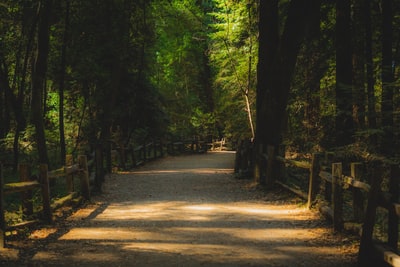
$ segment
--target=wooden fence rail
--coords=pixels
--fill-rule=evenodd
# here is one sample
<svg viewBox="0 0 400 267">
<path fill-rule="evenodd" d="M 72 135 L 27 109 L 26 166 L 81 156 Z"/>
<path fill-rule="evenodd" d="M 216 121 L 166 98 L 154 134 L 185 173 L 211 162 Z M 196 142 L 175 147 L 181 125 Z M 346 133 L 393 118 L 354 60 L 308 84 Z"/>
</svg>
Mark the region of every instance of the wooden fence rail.
<svg viewBox="0 0 400 267">
<path fill-rule="evenodd" d="M 27 216 L 33 215 L 33 210 L 32 191 L 36 189 L 41 191 L 42 203 L 41 207 L 43 220 L 48 223 L 52 223 L 52 210 L 57 209 L 73 199 L 78 197 L 78 192 L 75 190 L 73 180 L 75 175 L 79 176 L 80 182 L 80 192 L 82 197 L 87 200 L 90 199 L 89 176 L 87 157 L 81 154 L 78 158 L 78 163 L 69 165 L 56 170 L 49 171 L 46 164 L 39 165 L 39 173 L 36 177 L 31 175 L 30 166 L 26 164 L 19 164 L 19 170 L 20 182 L 10 183 L 4 183 L 3 168 L 0 163 L 0 248 L 4 248 L 5 244 L 5 237 L 6 231 L 30 225 L 39 221 L 37 220 L 26 221 L 15 225 L 6 226 L 5 217 L 5 195 L 15 193 L 21 193 L 21 202 L 23 214 Z M 51 195 L 51 189 L 50 184 L 52 180 L 60 179 L 61 178 L 66 178 L 66 187 L 67 195 L 59 199 L 52 202 Z M 72 158 L 68 156 L 67 161 L 72 162 Z"/>
<path fill-rule="evenodd" d="M 199 140 L 172 141 L 164 142 L 161 140 L 154 140 L 138 146 L 134 146 L 130 145 L 122 147 L 113 142 L 114 146 L 113 150 L 116 151 L 113 153 L 114 157 L 113 162 L 117 163 L 118 167 L 124 169 L 141 165 L 147 161 L 162 157 L 167 153 L 172 155 L 186 153 L 203 153 L 210 149 L 213 150 L 222 150 L 224 145 L 226 144 L 225 140 L 217 141 L 209 143 Z"/>
</svg>

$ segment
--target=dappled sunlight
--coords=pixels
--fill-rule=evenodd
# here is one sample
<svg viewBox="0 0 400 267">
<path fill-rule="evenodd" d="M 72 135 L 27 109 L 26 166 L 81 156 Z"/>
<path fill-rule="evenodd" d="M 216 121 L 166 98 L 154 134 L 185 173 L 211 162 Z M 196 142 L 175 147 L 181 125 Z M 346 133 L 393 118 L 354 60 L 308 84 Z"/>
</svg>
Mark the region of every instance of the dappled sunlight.
<svg viewBox="0 0 400 267">
<path fill-rule="evenodd" d="M 211 221 L 216 220 L 221 217 L 236 217 L 240 216 L 259 220 L 268 220 L 273 216 L 274 220 L 302 220 L 302 215 L 306 214 L 309 216 L 311 214 L 304 209 L 299 208 L 295 205 L 285 206 L 270 205 L 258 203 L 244 202 L 238 202 L 195 204 L 189 202 L 179 201 L 168 201 L 164 202 L 145 202 L 135 204 L 131 202 L 110 205 L 105 212 L 96 217 L 95 221 L 102 221 L 113 220 L 117 217 L 121 220 L 144 220 L 161 221 L 174 219 L 175 220 L 194 220 L 198 219 Z"/>
<path fill-rule="evenodd" d="M 203 243 L 202 238 L 207 236 L 207 242 L 211 243 L 215 243 L 224 238 L 234 243 L 258 241 L 265 242 L 278 241 L 284 238 L 288 240 L 296 240 L 297 242 L 315 238 L 317 238 L 320 229 L 313 229 L 313 232 L 302 229 L 254 229 L 242 228 L 220 227 L 166 227 L 162 228 L 147 226 L 149 227 L 121 227 L 117 228 L 109 227 L 85 227 L 72 229 L 67 233 L 61 236 L 58 240 L 110 240 L 117 241 L 167 243 L 174 242 Z"/>
<path fill-rule="evenodd" d="M 125 228 L 121 227 L 117 228 L 113 227 L 85 227 L 83 228 L 75 228 L 59 238 L 61 240 L 73 240 L 77 239 L 86 240 L 110 240 L 119 241 L 150 240 L 160 242 L 161 240 L 168 241 L 178 241 L 173 236 L 166 234 L 161 233 L 154 231 L 149 231 L 144 229 L 138 228 Z"/>
<path fill-rule="evenodd" d="M 70 242 L 82 241 L 90 243 L 94 242 L 99 246 L 111 246 L 127 252 L 132 251 L 143 254 L 172 255 L 178 255 L 191 258 L 195 256 L 199 260 L 221 263 L 228 260 L 232 262 L 243 262 L 249 260 L 253 262 L 261 262 L 274 259 L 278 261 L 286 260 L 295 254 L 301 255 L 305 247 L 309 246 L 309 241 L 320 238 L 326 229 L 322 228 L 315 228 L 309 229 L 302 227 L 296 229 L 294 222 L 312 218 L 309 211 L 301 209 L 294 205 L 273 205 L 255 202 L 199 203 L 180 201 L 153 202 L 149 201 L 140 203 L 126 202 L 112 204 L 88 222 L 87 226 L 73 228 L 68 232 L 59 237 L 59 241 Z M 318 250 L 331 255 L 336 252 L 332 247 L 325 250 Z M 286 251 L 291 251 L 290 257 Z M 284 223 L 290 227 L 283 227 Z M 281 244 L 283 239 L 285 244 Z"/>
<path fill-rule="evenodd" d="M 196 205 L 190 206 L 191 205 L 184 207 L 189 210 L 200 211 L 211 211 L 216 209 L 216 208 L 209 205 Z"/>
<path fill-rule="evenodd" d="M 46 228 L 34 230 L 29 236 L 30 239 L 44 239 L 51 235 L 52 234 L 56 233 L 58 230 L 59 229 L 52 227 L 54 228 Z"/>
</svg>

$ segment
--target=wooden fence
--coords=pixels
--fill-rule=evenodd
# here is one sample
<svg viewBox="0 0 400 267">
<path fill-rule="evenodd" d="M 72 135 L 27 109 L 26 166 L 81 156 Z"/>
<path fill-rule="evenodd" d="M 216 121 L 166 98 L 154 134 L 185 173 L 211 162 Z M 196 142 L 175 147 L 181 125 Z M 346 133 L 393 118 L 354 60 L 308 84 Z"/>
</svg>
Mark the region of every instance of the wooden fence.
<svg viewBox="0 0 400 267">
<path fill-rule="evenodd" d="M 164 142 L 160 140 L 154 140 L 135 147 L 131 145 L 125 146 L 120 146 L 116 143 L 112 142 L 113 146 L 112 147 L 113 161 L 117 166 L 119 168 L 125 169 L 135 167 L 143 164 L 144 162 L 162 157 L 166 154 L 174 155 L 186 153 L 205 153 L 208 151 L 220 151 L 225 149 L 226 143 L 225 139 L 217 140 L 210 143 L 201 140 L 193 139 L 194 140 L 172 141 Z"/>
<path fill-rule="evenodd" d="M 399 164 L 391 164 L 389 168 L 383 168 L 381 163 L 370 163 L 369 176 L 364 170 L 367 164 L 358 162 L 349 163 L 350 170 L 344 170 L 343 162 L 332 162 L 333 153 L 313 154 L 311 160 L 303 161 L 291 160 L 280 156 L 276 156 L 273 149 L 268 149 L 268 154 L 261 154 L 261 165 L 263 169 L 259 171 L 264 177 L 266 184 L 271 183 L 268 179 L 274 176 L 272 167 L 277 168 L 281 167 L 302 170 L 306 170 L 307 175 L 302 187 L 295 187 L 282 177 L 272 181 L 293 192 L 307 201 L 307 207 L 310 208 L 317 200 L 320 204 L 320 211 L 333 221 L 333 229 L 337 231 L 358 229 L 361 235 L 359 257 L 359 266 L 375 266 L 374 260 L 383 261 L 390 266 L 400 266 L 400 257 L 397 252 L 398 248 L 400 207 L 399 200 L 399 185 L 400 171 Z M 252 150 L 250 144 L 243 144 L 237 152 L 235 171 L 239 172 L 251 168 L 251 164 Z M 373 235 L 376 225 L 377 211 L 379 207 L 387 211 L 386 233 L 387 241 L 380 241 L 374 240 Z M 381 185 L 386 183 L 385 190 Z M 280 169 L 279 173 L 286 173 Z M 384 174 L 386 178 L 382 184 Z M 345 211 L 343 206 L 347 207 Z"/>
<path fill-rule="evenodd" d="M 34 211 L 32 198 L 33 194 L 33 190 L 39 190 L 42 199 L 41 208 L 41 216 L 44 221 L 48 223 L 52 223 L 52 211 L 64 205 L 68 202 L 78 197 L 78 190 L 81 198 L 90 199 L 89 176 L 87 157 L 84 154 L 78 157 L 78 164 L 72 164 L 72 156 L 67 158 L 71 164 L 56 170 L 49 171 L 46 164 L 39 165 L 39 172 L 37 176 L 31 176 L 30 165 L 24 164 L 19 164 L 19 170 L 20 182 L 12 183 L 4 183 L 3 168 L 0 163 L 0 248 L 5 247 L 5 235 L 7 231 L 27 226 L 38 222 L 38 220 L 32 220 L 13 225 L 7 225 L 5 219 L 5 195 L 15 193 L 21 193 L 21 199 L 23 215 L 28 217 L 32 217 Z M 51 196 L 51 188 L 50 183 L 61 178 L 65 179 L 66 191 L 68 194 L 61 198 L 52 201 Z M 74 176 L 78 176 L 80 180 L 80 190 L 74 189 Z"/>
<path fill-rule="evenodd" d="M 297 189 L 293 189 L 281 182 L 277 181 L 280 184 L 308 200 L 307 205 L 310 208 L 319 193 L 328 205 L 320 207 L 320 211 L 332 220 L 334 230 L 339 231 L 344 229 L 349 230 L 359 229 L 354 225 L 362 227 L 360 243 L 359 258 L 358 266 L 374 266 L 375 260 L 384 261 L 391 266 L 400 266 L 400 257 L 397 253 L 398 248 L 400 204 L 398 204 L 399 196 L 399 164 L 394 164 L 390 167 L 388 192 L 381 189 L 381 185 L 383 178 L 383 172 L 378 164 L 373 170 L 370 178 L 363 176 L 363 163 L 356 162 L 350 164 L 350 175 L 344 175 L 343 164 L 340 162 L 332 163 L 330 173 L 327 166 L 321 166 L 321 154 L 314 154 L 310 163 L 287 160 L 280 157 L 275 157 L 278 161 L 309 170 L 309 185 L 307 193 L 303 193 Z M 373 235 L 376 225 L 377 207 L 386 209 L 388 214 L 386 231 L 387 241 L 385 242 L 373 240 Z M 346 222 L 343 210 L 346 200 L 352 209 L 352 213 L 351 220 Z M 371 184 L 367 182 L 369 179 Z"/>
</svg>

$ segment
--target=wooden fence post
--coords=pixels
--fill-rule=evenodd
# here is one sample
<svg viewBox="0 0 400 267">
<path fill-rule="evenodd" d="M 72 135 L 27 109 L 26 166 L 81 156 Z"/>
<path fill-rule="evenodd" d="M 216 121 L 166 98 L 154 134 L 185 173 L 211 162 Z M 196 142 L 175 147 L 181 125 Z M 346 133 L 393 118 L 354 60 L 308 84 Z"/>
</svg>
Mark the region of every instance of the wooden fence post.
<svg viewBox="0 0 400 267">
<path fill-rule="evenodd" d="M 147 160 L 147 153 L 146 142 L 144 142 L 143 147 L 143 152 L 142 150 L 143 156 L 143 158 L 142 158 L 144 162 Z"/>
<path fill-rule="evenodd" d="M 70 174 L 66 175 L 66 186 L 67 192 L 71 193 L 72 192 L 74 191 L 73 174 Z M 66 155 L 66 166 L 69 166 L 73 165 L 73 156 L 71 155 Z"/>
<path fill-rule="evenodd" d="M 373 164 L 371 182 L 371 188 L 369 192 L 368 201 L 365 214 L 365 219 L 362 228 L 362 234 L 360 239 L 360 243 L 357 263 L 359 267 L 371 266 L 372 242 L 372 238 L 375 221 L 376 215 L 376 211 L 378 204 L 379 193 L 381 192 L 381 188 L 380 188 L 383 177 L 382 176 L 382 168 L 381 164 L 377 164 Z"/>
<path fill-rule="evenodd" d="M 164 155 L 163 145 L 163 141 L 160 139 L 159 143 L 160 149 L 160 157 L 163 157 Z"/>
<path fill-rule="evenodd" d="M 235 158 L 234 171 L 235 173 L 239 173 L 241 166 L 243 145 L 243 140 L 241 140 L 236 149 Z"/>
<path fill-rule="evenodd" d="M 332 199 L 331 200 L 332 194 L 332 183 L 326 182 L 328 181 L 323 180 L 324 188 L 324 194 L 325 200 L 330 202 Z M 325 162 L 326 166 L 332 166 L 332 162 L 333 164 L 335 154 L 332 152 L 326 152 L 325 155 Z"/>
<path fill-rule="evenodd" d="M 333 163 L 332 166 L 332 193 L 333 219 L 334 231 L 338 231 L 342 230 L 343 226 L 343 200 L 342 177 L 342 163 Z"/>
<path fill-rule="evenodd" d="M 4 210 L 4 183 L 3 170 L 3 166 L 1 162 L 0 163 L 0 249 L 5 247 L 5 234 L 6 230 Z"/>
<path fill-rule="evenodd" d="M 87 200 L 91 199 L 90 198 L 90 191 L 89 178 L 89 174 L 86 155 L 79 155 L 78 158 L 78 163 L 81 170 L 81 190 L 83 197 Z"/>
<path fill-rule="evenodd" d="M 130 148 L 131 154 L 132 166 L 135 167 L 136 167 L 136 161 L 135 150 L 134 146 L 130 144 L 129 146 Z"/>
<path fill-rule="evenodd" d="M 48 165 L 46 164 L 41 164 L 39 167 L 40 176 L 40 180 L 42 192 L 43 212 L 44 218 L 46 222 L 51 223 L 52 221 L 52 215 L 50 203 L 50 191 L 49 184 L 48 169 Z"/>
<path fill-rule="evenodd" d="M 21 192 L 22 207 L 23 215 L 28 216 L 33 215 L 32 190 L 27 190 L 29 191 Z M 30 166 L 27 164 L 19 164 L 18 168 L 20 180 L 22 182 L 26 182 L 31 181 L 31 173 Z"/>
<path fill-rule="evenodd" d="M 154 139 L 153 139 L 152 143 L 153 155 L 153 159 L 156 159 L 157 158 L 157 154 L 156 143 Z"/>
<path fill-rule="evenodd" d="M 102 184 L 103 181 L 104 183 L 104 168 L 103 151 L 102 147 L 99 143 L 96 148 L 95 155 L 95 182 L 94 180 L 96 191 L 97 189 L 100 193 L 101 192 Z"/>
<path fill-rule="evenodd" d="M 317 194 L 320 183 L 319 177 L 320 167 L 320 161 L 322 154 L 318 153 L 314 153 L 312 156 L 312 160 L 310 169 L 309 184 L 308 197 L 307 208 L 310 209 L 315 198 Z"/>
<path fill-rule="evenodd" d="M 389 214 L 388 223 L 388 243 L 396 252 L 398 248 L 398 242 L 399 234 L 398 230 L 399 218 L 396 213 L 393 203 L 388 210 Z M 399 195 L 399 180 L 400 170 L 399 165 L 395 164 L 391 164 L 391 172 L 390 176 L 389 185 L 390 201 L 397 204 Z"/>
<path fill-rule="evenodd" d="M 263 155 L 263 148 L 262 144 L 258 144 L 254 147 L 254 151 L 255 163 L 253 167 L 253 175 L 255 179 L 256 182 L 263 185 L 266 183 L 265 176 L 262 172 L 261 165 L 262 167 Z M 248 165 L 248 159 L 246 156 L 247 162 Z M 247 152 L 248 154 L 250 153 L 248 152 Z"/>
<path fill-rule="evenodd" d="M 112 149 L 111 142 L 105 142 L 105 147 L 103 147 L 103 157 L 104 157 L 106 161 L 106 169 L 107 173 L 112 173 L 112 155 L 111 153 Z M 105 153 L 105 157 L 104 156 Z"/>
<path fill-rule="evenodd" d="M 353 215 L 356 222 L 362 222 L 364 219 L 364 198 L 361 189 L 353 187 L 352 189 L 353 193 Z M 351 177 L 352 177 L 356 180 L 360 181 L 362 179 L 363 173 L 363 167 L 362 163 L 351 163 Z"/>
</svg>

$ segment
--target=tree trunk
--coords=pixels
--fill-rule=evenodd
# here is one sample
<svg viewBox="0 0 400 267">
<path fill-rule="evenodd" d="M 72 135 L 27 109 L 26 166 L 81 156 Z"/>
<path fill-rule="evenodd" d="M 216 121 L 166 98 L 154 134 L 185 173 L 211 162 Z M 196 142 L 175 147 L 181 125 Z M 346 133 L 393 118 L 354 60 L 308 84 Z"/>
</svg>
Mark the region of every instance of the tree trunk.
<svg viewBox="0 0 400 267">
<path fill-rule="evenodd" d="M 61 161 L 62 165 L 65 165 L 66 157 L 66 145 L 65 141 L 64 120 L 64 95 L 65 81 L 65 77 L 67 46 L 69 30 L 69 22 L 70 4 L 70 0 L 66 0 L 65 3 L 66 4 L 65 9 L 65 17 L 62 49 L 61 50 L 61 61 L 59 81 L 59 126 L 60 148 L 60 153 Z"/>
<path fill-rule="evenodd" d="M 7 67 L 6 67 L 4 62 L 4 58 L 0 58 L 0 113 L 0 139 L 5 137 L 8 132 L 10 128 L 10 121 L 11 119 L 9 115 L 9 106 L 10 98 L 9 94 L 11 94 L 12 93 L 10 87 L 8 79 L 8 72 Z"/>
<path fill-rule="evenodd" d="M 393 148 L 393 134 L 392 130 L 393 122 L 393 86 L 394 78 L 392 66 L 392 54 L 393 24 L 393 0 L 382 0 L 382 97 L 381 102 L 382 122 L 382 126 L 384 131 L 384 135 L 382 139 L 381 149 L 383 153 L 387 155 L 391 155 L 394 153 Z"/>
<path fill-rule="evenodd" d="M 39 17 L 38 39 L 36 59 L 34 63 L 34 67 L 32 79 L 32 88 L 31 111 L 31 118 L 32 122 L 35 127 L 35 136 L 37 144 L 37 148 L 39 157 L 39 163 L 48 164 L 48 158 L 46 144 L 45 129 L 43 117 L 43 88 L 45 84 L 47 65 L 47 61 L 49 50 L 49 20 L 51 13 L 52 0 L 44 0 L 40 2 Z"/>
<path fill-rule="evenodd" d="M 9 115 L 9 105 L 7 104 L 8 100 L 7 94 L 11 92 L 6 92 L 6 87 L 10 88 L 9 87 L 8 80 L 6 76 L 3 74 L 5 74 L 2 66 L 0 66 L 0 88 L 2 88 L 2 90 L 0 90 L 0 139 L 4 138 L 8 132 L 10 128 L 10 122 L 11 119 Z"/>
<path fill-rule="evenodd" d="M 3 60 L 3 64 L 0 68 L 0 87 L 4 88 L 5 103 L 8 103 L 5 106 L 6 117 L 5 118 L 5 127 L 6 133 L 8 133 L 11 119 L 9 115 L 9 106 L 11 106 L 13 110 L 15 115 L 16 125 L 16 129 L 14 134 L 13 149 L 13 168 L 15 172 L 18 166 L 19 158 L 19 135 L 21 131 L 25 128 L 26 122 L 25 117 L 23 113 L 23 109 L 22 102 L 17 99 L 13 93 L 9 83 L 8 68 Z"/>
<path fill-rule="evenodd" d="M 4 138 L 6 134 L 6 129 L 8 124 L 5 119 L 5 106 L 6 108 L 5 95 L 4 90 L 1 90 L 0 93 L 0 139 Z"/>
<path fill-rule="evenodd" d="M 352 49 L 350 25 L 350 1 L 337 0 L 336 5 L 336 126 L 336 145 L 343 146 L 352 143 L 354 134 L 352 112 Z"/>
<path fill-rule="evenodd" d="M 364 87 L 365 81 L 365 21 L 364 4 L 364 0 L 354 0 L 353 23 L 354 48 L 353 55 L 353 117 L 354 125 L 356 130 L 362 130 L 365 126 L 365 85 Z"/>
<path fill-rule="evenodd" d="M 257 76 L 257 82 L 256 117 L 256 145 L 259 147 L 264 147 L 263 151 L 265 151 L 265 144 L 263 138 L 268 128 L 264 121 L 264 117 L 261 111 L 264 104 L 263 102 L 270 83 L 271 76 L 265 74 L 272 73 L 276 55 L 278 50 L 279 38 L 279 33 L 278 0 L 269 0 L 267 1 L 260 1 L 259 5 L 259 44 L 258 53 Z"/>
<path fill-rule="evenodd" d="M 309 23 L 310 13 L 314 9 L 315 5 L 320 5 L 319 1 L 299 0 L 290 2 L 288 13 L 283 33 L 278 45 L 277 31 L 275 26 L 278 22 L 276 1 L 266 2 L 272 6 L 263 6 L 263 1 L 260 2 L 260 12 L 272 12 L 265 19 L 261 18 L 266 14 L 260 13 L 260 44 L 258 73 L 257 98 L 257 133 L 256 138 L 257 142 L 256 153 L 264 152 L 265 146 L 273 146 L 277 152 L 282 139 L 282 134 L 284 127 L 286 112 L 291 81 L 296 63 L 297 57 L 305 32 L 306 25 Z M 272 25 L 273 28 L 262 37 L 262 32 L 268 25 Z M 268 43 L 271 47 L 261 48 Z M 273 171 L 268 171 L 268 173 L 275 175 Z M 273 179 L 266 179 L 273 182 Z M 262 24 L 267 22 L 267 26 Z M 267 9 L 272 8 L 272 11 Z"/>
<path fill-rule="evenodd" d="M 304 86 L 306 97 L 306 102 L 304 118 L 305 126 L 307 130 L 307 137 L 306 142 L 315 142 L 320 134 L 318 125 L 320 121 L 320 80 L 323 75 L 324 65 L 324 59 L 320 56 L 322 55 L 321 50 L 322 45 L 320 40 L 321 36 L 320 23 L 321 18 L 320 13 L 320 5 L 315 5 L 311 11 L 311 24 L 307 31 L 306 42 L 304 46 L 306 56 L 303 58 L 304 66 Z"/>
<path fill-rule="evenodd" d="M 265 152 L 266 147 L 264 137 L 268 129 L 268 127 L 265 122 L 265 117 L 262 111 L 264 96 L 270 83 L 268 80 L 272 77 L 266 73 L 272 73 L 274 58 L 277 52 L 279 40 L 278 6 L 278 0 L 269 0 L 267 1 L 260 1 L 259 6 L 259 42 L 258 53 L 257 76 L 257 82 L 256 91 L 257 95 L 256 102 L 256 124 L 255 145 L 253 150 L 254 154 L 254 176 L 255 180 L 261 183 L 264 183 L 260 174 L 261 166 L 261 161 L 260 154 Z"/>
<path fill-rule="evenodd" d="M 375 108 L 376 102 L 374 86 L 375 85 L 374 78 L 373 70 L 374 68 L 373 64 L 372 43 L 371 4 L 369 0 L 364 0 L 365 25 L 365 48 L 366 70 L 367 89 L 368 103 L 368 111 L 367 115 L 368 125 L 370 129 L 377 129 L 376 112 Z M 377 141 L 376 135 L 370 137 L 370 140 L 373 145 L 376 145 Z"/>
</svg>

